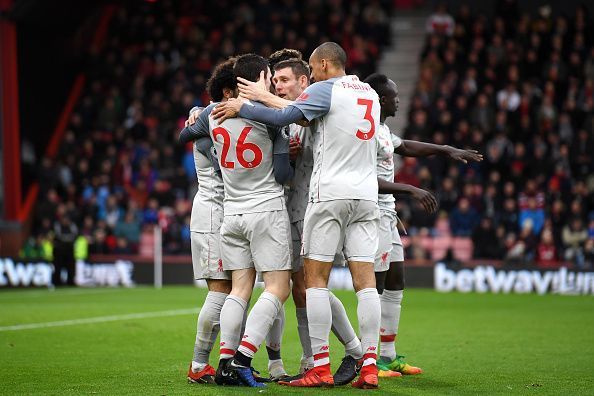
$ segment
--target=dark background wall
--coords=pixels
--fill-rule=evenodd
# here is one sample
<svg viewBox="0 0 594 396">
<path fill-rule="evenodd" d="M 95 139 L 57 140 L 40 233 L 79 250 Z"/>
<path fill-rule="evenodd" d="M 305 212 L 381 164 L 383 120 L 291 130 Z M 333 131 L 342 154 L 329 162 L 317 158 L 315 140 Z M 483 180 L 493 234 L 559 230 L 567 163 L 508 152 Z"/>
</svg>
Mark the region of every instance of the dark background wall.
<svg viewBox="0 0 594 396">
<path fill-rule="evenodd" d="M 93 0 L 74 1 L 70 0 L 45 1 L 41 0 L 16 0 L 8 17 L 16 22 L 17 32 L 21 141 L 27 140 L 33 144 L 39 163 L 44 152 L 73 83 L 74 78 L 84 68 L 88 49 L 99 14 L 101 2 Z M 31 177 L 23 173 L 23 192 L 26 193 Z"/>
</svg>

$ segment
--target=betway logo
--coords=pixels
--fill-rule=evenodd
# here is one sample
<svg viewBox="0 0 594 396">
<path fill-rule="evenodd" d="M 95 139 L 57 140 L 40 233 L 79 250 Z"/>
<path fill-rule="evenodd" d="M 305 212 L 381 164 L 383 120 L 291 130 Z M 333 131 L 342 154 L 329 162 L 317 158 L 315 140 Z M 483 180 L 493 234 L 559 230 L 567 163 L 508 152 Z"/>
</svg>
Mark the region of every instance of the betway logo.
<svg viewBox="0 0 594 396">
<path fill-rule="evenodd" d="M 10 286 L 48 286 L 51 282 L 53 270 L 53 265 L 46 263 L 14 263 L 12 259 L 8 258 L 4 259 L 0 259 L 0 287 L 9 285 Z"/>
<path fill-rule="evenodd" d="M 118 260 L 114 263 L 98 264 L 90 264 L 80 260 L 76 263 L 75 278 L 75 283 L 79 286 L 115 286 L 120 285 L 129 287 L 134 285 L 132 278 L 133 268 L 133 264 L 128 261 Z M 14 262 L 11 258 L 0 259 L 0 287 L 9 286 L 15 287 L 42 286 L 48 286 L 52 284 L 52 276 L 54 269 L 53 265 L 45 262 L 31 263 Z"/>
<path fill-rule="evenodd" d="M 132 278 L 133 266 L 132 262 L 123 260 L 117 260 L 113 263 L 89 264 L 79 259 L 76 264 L 76 268 L 75 283 L 79 286 L 120 286 L 130 287 L 134 285 Z"/>
<path fill-rule="evenodd" d="M 442 292 L 458 291 L 464 293 L 474 291 L 480 293 L 490 292 L 497 293 L 530 293 L 535 292 L 542 295 L 548 292 L 560 294 L 594 294 L 594 273 L 576 272 L 568 272 L 566 268 L 561 268 L 557 271 L 535 271 L 521 270 L 517 271 L 509 270 L 498 270 L 490 266 L 479 266 L 472 269 L 462 269 L 456 272 L 447 268 L 445 264 L 437 263 L 434 270 L 434 281 L 435 289 Z"/>
</svg>

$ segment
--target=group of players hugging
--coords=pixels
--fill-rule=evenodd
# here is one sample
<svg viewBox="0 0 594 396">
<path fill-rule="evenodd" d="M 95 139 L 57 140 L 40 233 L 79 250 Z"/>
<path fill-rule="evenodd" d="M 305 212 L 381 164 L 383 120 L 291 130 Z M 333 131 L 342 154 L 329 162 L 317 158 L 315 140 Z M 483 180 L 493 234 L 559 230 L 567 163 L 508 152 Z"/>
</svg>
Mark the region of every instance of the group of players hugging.
<svg viewBox="0 0 594 396">
<path fill-rule="evenodd" d="M 397 85 L 384 75 L 374 74 L 363 80 L 345 73 L 346 53 L 337 43 L 327 42 L 316 48 L 306 64 L 299 51 L 288 49 L 277 51 L 268 59 L 251 53 L 228 59 L 215 68 L 206 88 L 214 102 L 205 108 L 193 108 L 179 137 L 180 143 L 192 142 L 199 188 L 194 199 L 191 218 L 191 245 L 195 279 L 205 279 L 209 290 L 198 317 L 194 355 L 188 373 L 189 382 L 262 387 L 271 380 L 292 387 L 327 387 L 352 383 L 353 387 L 369 389 L 378 388 L 378 378 L 418 374 L 423 371 L 406 363 L 395 347 L 404 288 L 403 251 L 393 193 L 410 194 L 430 213 L 438 208 L 433 194 L 409 185 L 394 182 L 394 153 L 404 156 L 443 155 L 462 162 L 483 160 L 476 151 L 399 139 L 385 124 L 386 118 L 395 116 L 399 104 Z M 284 368 L 280 350 L 285 318 L 284 303 L 293 294 L 302 352 L 299 374 L 289 377 Z M 333 263 L 348 264 L 356 294 L 359 335 L 354 331 L 341 301 L 327 287 Z M 344 346 L 345 355 L 338 370 L 332 375 L 328 343 L 331 330 Z M 269 359 L 267 379 L 252 368 L 251 359 L 265 340 Z M 220 329 L 220 360 L 217 370 L 208 364 L 211 351 Z M 247 314 L 253 288 L 258 273 L 264 283 L 264 290 Z"/>
</svg>

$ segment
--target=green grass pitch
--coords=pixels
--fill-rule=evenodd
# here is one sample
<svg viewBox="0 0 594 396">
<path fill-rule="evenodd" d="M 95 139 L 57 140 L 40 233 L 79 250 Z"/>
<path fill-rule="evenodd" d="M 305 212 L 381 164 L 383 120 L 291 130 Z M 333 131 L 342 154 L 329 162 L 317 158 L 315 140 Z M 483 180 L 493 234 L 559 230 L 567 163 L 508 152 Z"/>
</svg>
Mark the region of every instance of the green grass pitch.
<svg viewBox="0 0 594 396">
<path fill-rule="evenodd" d="M 287 388 L 272 384 L 262 391 L 246 388 L 188 385 L 185 377 L 192 354 L 195 331 L 196 314 L 188 313 L 171 316 L 132 319 L 86 324 L 6 331 L 6 326 L 192 308 L 201 305 L 206 292 L 192 287 L 167 287 L 161 290 L 139 287 L 134 289 L 68 289 L 51 292 L 44 290 L 9 290 L 0 292 L 0 394 L 105 394 L 134 394 L 157 395 L 187 394 L 208 395 L 235 394 L 359 394 L 363 391 L 347 387 L 320 390 Z M 380 389 L 375 394 L 594 394 L 594 296 L 444 294 L 418 289 L 405 292 L 399 336 L 398 353 L 406 355 L 410 362 L 425 369 L 423 375 L 380 380 Z M 287 320 L 282 352 L 287 370 L 293 374 L 298 368 L 300 351 L 292 300 L 286 303 Z M 356 325 L 356 300 L 353 292 L 336 292 L 344 303 L 351 318 Z M 338 366 L 344 350 L 332 335 L 331 356 L 334 370 Z M 265 372 L 266 364 L 265 351 L 259 351 L 253 365 Z M 215 366 L 217 346 L 210 361 Z"/>
</svg>

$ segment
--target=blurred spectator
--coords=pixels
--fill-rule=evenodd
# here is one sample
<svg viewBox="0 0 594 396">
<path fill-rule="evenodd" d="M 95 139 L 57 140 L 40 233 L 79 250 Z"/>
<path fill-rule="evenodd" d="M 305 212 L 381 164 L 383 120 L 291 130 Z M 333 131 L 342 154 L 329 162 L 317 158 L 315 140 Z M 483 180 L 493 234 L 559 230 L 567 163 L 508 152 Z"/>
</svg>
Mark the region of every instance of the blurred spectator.
<svg viewBox="0 0 594 396">
<path fill-rule="evenodd" d="M 593 269 L 594 267 L 594 238 L 591 238 L 586 241 L 584 249 L 584 258 L 585 260 L 584 265 L 584 269 Z"/>
<path fill-rule="evenodd" d="M 480 225 L 472 231 L 472 239 L 474 247 L 473 254 L 473 258 L 478 259 L 499 259 L 506 253 L 502 246 L 496 232 L 492 219 L 488 217 L 485 217 L 481 219 Z"/>
<path fill-rule="evenodd" d="M 127 239 L 123 237 L 119 237 L 116 241 L 116 245 L 112 252 L 115 254 L 119 254 L 126 255 L 134 253 L 129 244 Z"/>
<path fill-rule="evenodd" d="M 413 235 L 410 239 L 410 244 L 407 246 L 405 254 L 412 259 L 417 260 L 425 260 L 429 259 L 429 255 L 427 251 L 423 247 L 421 243 L 422 239 L 422 235 Z"/>
<path fill-rule="evenodd" d="M 53 252 L 54 260 L 53 286 L 59 286 L 63 285 L 62 276 L 62 270 L 66 270 L 67 275 L 66 284 L 72 286 L 74 285 L 75 268 L 74 247 L 74 243 L 78 235 L 78 228 L 71 220 L 68 214 L 61 212 L 59 220 L 54 223 L 54 248 Z"/>
<path fill-rule="evenodd" d="M 497 97 L 497 103 L 499 108 L 506 111 L 510 112 L 514 112 L 519 107 L 520 103 L 520 97 L 519 93 L 513 83 L 508 83 L 506 87 L 498 92 Z"/>
<path fill-rule="evenodd" d="M 108 246 L 106 238 L 107 238 L 106 232 L 100 228 L 95 230 L 93 236 L 92 241 L 89 248 L 89 253 L 94 254 L 107 254 L 111 251 Z"/>
<path fill-rule="evenodd" d="M 537 201 L 536 197 L 528 197 L 524 206 L 520 209 L 519 220 L 519 224 L 522 229 L 527 221 L 530 221 L 532 232 L 536 235 L 540 233 L 544 224 L 545 217 L 544 208 L 538 208 Z"/>
<path fill-rule="evenodd" d="M 434 13 L 430 16 L 426 24 L 426 28 L 427 32 L 431 34 L 435 34 L 451 36 L 454 33 L 455 23 L 454 19 L 451 15 L 447 13 L 447 9 L 446 5 L 442 3 L 437 6 Z"/>
<path fill-rule="evenodd" d="M 450 223 L 451 231 L 454 236 L 471 236 L 473 230 L 479 221 L 479 217 L 476 211 L 471 207 L 468 198 L 464 197 L 459 200 L 456 208 L 451 212 L 450 219 Z"/>
<path fill-rule="evenodd" d="M 558 259 L 558 255 L 554 240 L 552 231 L 549 229 L 544 229 L 541 235 L 540 243 L 537 245 L 536 262 L 538 266 L 544 268 L 548 268 L 556 266 Z"/>
<path fill-rule="evenodd" d="M 135 214 L 131 211 L 128 211 L 123 219 L 120 219 L 115 227 L 114 231 L 114 235 L 118 238 L 122 238 L 126 239 L 129 243 L 132 251 L 137 251 L 137 249 L 140 237 L 140 225 L 136 218 Z"/>
<path fill-rule="evenodd" d="M 584 264 L 584 245 L 588 237 L 588 232 L 584 226 L 581 218 L 575 218 L 570 221 L 570 223 L 563 228 L 562 237 L 563 242 L 566 247 L 565 254 L 565 259 L 573 261 L 582 268 Z"/>
</svg>

